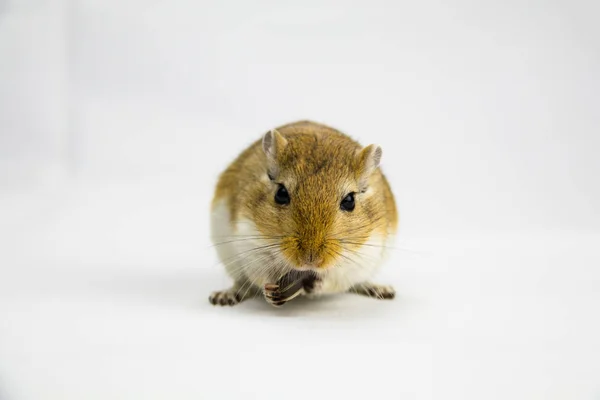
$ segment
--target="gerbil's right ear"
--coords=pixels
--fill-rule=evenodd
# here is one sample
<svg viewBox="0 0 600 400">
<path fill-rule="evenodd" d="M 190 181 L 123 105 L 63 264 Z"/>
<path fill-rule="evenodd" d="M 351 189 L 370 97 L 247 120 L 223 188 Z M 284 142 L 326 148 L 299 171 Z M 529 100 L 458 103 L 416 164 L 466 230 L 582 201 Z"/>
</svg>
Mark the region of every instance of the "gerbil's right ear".
<svg viewBox="0 0 600 400">
<path fill-rule="evenodd" d="M 366 189 L 370 175 L 379 167 L 382 156 L 382 150 L 380 146 L 373 144 L 371 144 L 360 150 L 357 155 L 357 175 L 359 182 L 360 190 L 363 191 Z"/>
<path fill-rule="evenodd" d="M 287 144 L 287 140 L 275 129 L 273 129 L 265 134 L 262 141 L 262 145 L 268 161 L 269 168 L 268 172 L 271 178 L 275 177 L 278 172 L 278 159 L 282 153 Z"/>
</svg>

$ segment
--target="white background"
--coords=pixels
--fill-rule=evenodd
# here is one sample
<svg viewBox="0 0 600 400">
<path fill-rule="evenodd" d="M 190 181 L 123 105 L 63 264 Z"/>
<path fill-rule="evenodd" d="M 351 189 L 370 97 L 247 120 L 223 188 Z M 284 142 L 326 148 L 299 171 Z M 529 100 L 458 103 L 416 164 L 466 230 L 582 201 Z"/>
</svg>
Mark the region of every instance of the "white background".
<svg viewBox="0 0 600 400">
<path fill-rule="evenodd" d="M 0 0 L 0 399 L 223 399 L 279 397 L 292 398 L 515 399 L 600 399 L 600 187 L 598 183 L 600 138 L 600 6 L 595 1 L 382 1 L 356 2 L 69 0 Z M 395 285 L 400 296 L 391 303 L 345 295 L 273 309 L 259 300 L 228 309 L 213 308 L 207 301 L 208 294 L 229 284 L 208 240 L 209 203 L 218 173 L 246 146 L 270 128 L 299 119 L 310 119 L 339 128 L 366 144 L 376 142 L 384 148 L 383 167 L 392 184 L 401 213 L 400 241 L 378 280 Z"/>
</svg>

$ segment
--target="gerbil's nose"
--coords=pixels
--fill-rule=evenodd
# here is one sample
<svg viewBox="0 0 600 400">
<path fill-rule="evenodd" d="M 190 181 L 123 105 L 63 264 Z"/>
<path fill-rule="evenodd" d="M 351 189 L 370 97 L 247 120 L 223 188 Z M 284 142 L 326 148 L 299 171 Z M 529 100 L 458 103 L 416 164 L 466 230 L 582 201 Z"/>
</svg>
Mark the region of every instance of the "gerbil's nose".
<svg viewBox="0 0 600 400">
<path fill-rule="evenodd" d="M 321 264 L 322 260 L 322 259 L 316 252 L 311 250 L 311 251 L 308 252 L 307 259 L 307 263 L 308 265 L 316 267 Z"/>
<path fill-rule="evenodd" d="M 321 254 L 323 246 L 320 240 L 316 240 L 312 237 L 301 239 L 298 243 L 298 254 L 300 263 L 306 266 L 317 267 L 324 261 Z"/>
<path fill-rule="evenodd" d="M 307 266 L 317 268 L 322 264 L 323 260 L 322 256 L 321 256 L 318 248 L 312 247 L 305 250 L 304 259 L 304 264 Z"/>
</svg>

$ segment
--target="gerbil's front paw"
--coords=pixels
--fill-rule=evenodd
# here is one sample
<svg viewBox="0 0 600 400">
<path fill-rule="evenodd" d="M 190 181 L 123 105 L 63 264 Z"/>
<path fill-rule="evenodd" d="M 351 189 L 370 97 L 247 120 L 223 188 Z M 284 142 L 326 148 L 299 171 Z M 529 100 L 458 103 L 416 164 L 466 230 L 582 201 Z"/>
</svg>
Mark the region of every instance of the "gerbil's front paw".
<svg viewBox="0 0 600 400">
<path fill-rule="evenodd" d="M 280 290 L 280 286 L 276 284 L 266 284 L 263 291 L 264 296 L 266 301 L 270 304 L 276 307 L 279 307 L 285 304 L 289 300 L 284 297 Z"/>
<path fill-rule="evenodd" d="M 233 306 L 241 302 L 242 298 L 240 294 L 233 288 L 227 290 L 221 291 L 216 291 L 212 293 L 209 297 L 210 303 L 214 305 L 229 306 Z"/>
<path fill-rule="evenodd" d="M 349 291 L 355 293 L 369 297 L 380 299 L 394 299 L 395 295 L 395 291 L 392 286 L 383 285 L 379 285 L 367 282 L 353 286 Z"/>
<path fill-rule="evenodd" d="M 298 281 L 283 287 L 279 284 L 266 284 L 263 291 L 264 296 L 267 302 L 275 307 L 279 307 L 298 296 L 304 293 L 304 289 L 301 281 Z"/>
<path fill-rule="evenodd" d="M 275 283 L 266 284 L 263 291 L 266 301 L 274 306 L 279 307 L 298 296 L 318 292 L 321 290 L 322 285 L 322 281 L 316 277 L 316 275 L 310 272 L 302 271 L 303 272 L 294 271 L 284 275 Z"/>
</svg>

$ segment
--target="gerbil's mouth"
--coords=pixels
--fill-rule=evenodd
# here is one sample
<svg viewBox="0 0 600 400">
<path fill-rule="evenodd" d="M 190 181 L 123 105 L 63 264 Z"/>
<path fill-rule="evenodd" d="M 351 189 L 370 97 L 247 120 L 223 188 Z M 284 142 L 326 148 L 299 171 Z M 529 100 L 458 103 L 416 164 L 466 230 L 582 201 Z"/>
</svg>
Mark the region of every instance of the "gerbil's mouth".
<svg viewBox="0 0 600 400">
<path fill-rule="evenodd" d="M 321 273 L 328 268 L 326 267 L 328 266 L 320 266 L 308 264 L 304 264 L 299 266 L 298 265 L 294 266 L 294 269 L 298 271 L 308 271 L 316 273 Z"/>
</svg>

